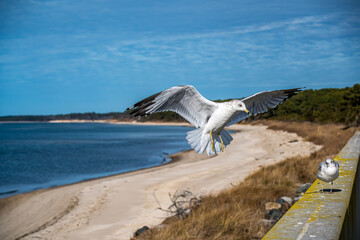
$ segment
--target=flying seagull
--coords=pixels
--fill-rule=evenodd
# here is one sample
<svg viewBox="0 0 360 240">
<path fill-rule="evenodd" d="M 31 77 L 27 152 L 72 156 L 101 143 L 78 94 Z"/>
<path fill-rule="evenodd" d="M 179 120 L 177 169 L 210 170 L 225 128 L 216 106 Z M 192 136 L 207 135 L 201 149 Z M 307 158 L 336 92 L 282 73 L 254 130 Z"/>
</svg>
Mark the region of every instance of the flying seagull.
<svg viewBox="0 0 360 240">
<path fill-rule="evenodd" d="M 252 115 L 267 112 L 269 108 L 274 108 L 285 100 L 299 92 L 301 88 L 260 92 L 250 96 L 241 100 L 232 100 L 227 102 L 219 103 L 211 101 L 202 96 L 193 86 L 187 85 L 175 86 L 144 99 L 134 105 L 127 110 L 132 109 L 130 114 L 136 116 L 146 116 L 155 112 L 172 111 L 179 114 L 197 128 L 188 132 L 186 138 L 193 149 L 200 154 L 206 151 L 209 156 L 224 150 L 224 149 L 233 139 L 229 133 L 223 129 L 225 126 L 229 126 L 238 122 Z"/>
<path fill-rule="evenodd" d="M 332 193 L 332 189 L 333 181 L 338 178 L 339 174 L 339 165 L 337 162 L 330 158 L 329 158 L 319 164 L 319 166 L 317 176 L 318 179 L 325 182 L 330 182 L 331 184 L 331 191 Z M 322 191 L 323 192 L 324 192 L 323 188 Z"/>
</svg>

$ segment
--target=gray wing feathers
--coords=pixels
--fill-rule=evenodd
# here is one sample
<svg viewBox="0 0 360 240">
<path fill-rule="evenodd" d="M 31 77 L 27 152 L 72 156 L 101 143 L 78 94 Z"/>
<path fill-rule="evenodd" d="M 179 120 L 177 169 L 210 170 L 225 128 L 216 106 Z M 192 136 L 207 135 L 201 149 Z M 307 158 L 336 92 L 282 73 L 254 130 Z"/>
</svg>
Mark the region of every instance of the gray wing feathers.
<svg viewBox="0 0 360 240">
<path fill-rule="evenodd" d="M 290 96 L 283 91 L 285 90 L 281 90 L 279 91 L 261 92 L 246 98 L 242 100 L 251 114 L 256 115 L 260 113 L 268 112 L 268 108 L 273 108 L 280 104 L 282 102 Z"/>
<path fill-rule="evenodd" d="M 247 118 L 248 116 L 249 118 L 249 114 L 246 113 L 242 111 L 240 112 L 238 112 L 226 126 L 229 126 L 241 121 L 242 120 Z"/>
<path fill-rule="evenodd" d="M 247 109 L 252 115 L 256 115 L 262 113 L 267 112 L 269 108 L 274 108 L 287 99 L 298 93 L 302 89 L 298 88 L 293 89 L 280 90 L 260 92 L 241 100 L 245 103 Z M 250 116 L 244 112 L 238 112 L 228 124 L 227 126 L 234 124 Z"/>
<path fill-rule="evenodd" d="M 187 86 L 176 86 L 161 92 L 145 99 L 137 103 L 133 107 L 133 111 L 129 114 L 133 114 L 136 116 L 142 116 L 154 113 L 156 112 L 171 111 L 178 113 L 188 121 L 197 127 L 203 126 L 208 120 L 213 112 L 217 108 L 217 104 L 204 98 L 193 86 L 185 85 Z"/>
<path fill-rule="evenodd" d="M 318 170 L 318 172 L 321 172 L 323 167 L 327 166 L 326 165 L 326 163 L 325 162 L 321 162 L 319 165 Z"/>
</svg>

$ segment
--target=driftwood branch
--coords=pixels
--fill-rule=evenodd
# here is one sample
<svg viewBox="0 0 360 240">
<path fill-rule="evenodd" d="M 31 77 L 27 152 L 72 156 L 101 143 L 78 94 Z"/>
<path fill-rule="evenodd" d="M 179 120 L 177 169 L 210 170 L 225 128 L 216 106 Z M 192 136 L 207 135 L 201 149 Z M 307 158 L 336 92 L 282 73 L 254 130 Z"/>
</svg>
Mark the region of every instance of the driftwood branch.
<svg viewBox="0 0 360 240">
<path fill-rule="evenodd" d="M 154 197 L 156 200 L 159 206 L 157 209 L 161 210 L 166 212 L 172 217 L 176 216 L 177 218 L 182 219 L 186 218 L 190 213 L 192 208 L 198 207 L 199 206 L 201 202 L 201 198 L 196 196 L 192 192 L 187 190 L 179 191 L 177 190 L 173 195 L 169 192 L 169 197 L 172 203 L 167 209 L 162 208 L 155 194 L 156 189 L 153 193 Z"/>
</svg>

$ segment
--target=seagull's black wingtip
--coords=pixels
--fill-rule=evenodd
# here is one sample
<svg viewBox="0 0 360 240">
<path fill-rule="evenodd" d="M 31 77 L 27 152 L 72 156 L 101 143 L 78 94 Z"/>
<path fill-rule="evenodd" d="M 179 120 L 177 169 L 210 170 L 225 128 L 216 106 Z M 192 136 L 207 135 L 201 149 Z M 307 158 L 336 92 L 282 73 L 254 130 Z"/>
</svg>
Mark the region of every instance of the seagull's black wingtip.
<svg viewBox="0 0 360 240">
<path fill-rule="evenodd" d="M 131 110 L 132 111 L 128 113 L 131 115 L 134 115 L 135 117 L 139 116 L 143 116 L 147 115 L 147 111 L 149 106 L 150 108 L 153 103 L 154 105 L 154 101 L 156 97 L 162 93 L 163 92 L 160 92 L 153 95 L 138 102 L 126 110 Z"/>
<path fill-rule="evenodd" d="M 297 94 L 302 91 L 304 91 L 302 90 L 306 87 L 302 87 L 298 88 L 288 89 L 282 90 L 287 96 L 289 98 Z"/>
</svg>

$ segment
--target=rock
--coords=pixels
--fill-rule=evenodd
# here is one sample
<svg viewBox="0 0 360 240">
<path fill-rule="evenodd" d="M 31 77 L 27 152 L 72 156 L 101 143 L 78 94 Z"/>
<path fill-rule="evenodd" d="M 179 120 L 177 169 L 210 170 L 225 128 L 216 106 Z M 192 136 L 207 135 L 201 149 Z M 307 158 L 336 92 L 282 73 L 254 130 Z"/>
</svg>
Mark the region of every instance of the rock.
<svg viewBox="0 0 360 240">
<path fill-rule="evenodd" d="M 284 214 L 280 211 L 276 209 L 271 209 L 273 210 L 270 210 L 268 214 L 266 216 L 267 219 L 272 220 L 272 219 L 275 220 L 279 220 L 283 215 Z"/>
<path fill-rule="evenodd" d="M 134 236 L 138 236 L 144 232 L 145 231 L 149 230 L 149 227 L 145 226 L 143 226 L 143 227 L 138 229 L 134 234 Z"/>
<path fill-rule="evenodd" d="M 276 202 L 267 202 L 265 205 L 265 210 L 269 211 L 273 209 L 279 209 L 281 208 L 281 204 Z"/>
<path fill-rule="evenodd" d="M 170 158 L 169 157 L 169 153 L 165 152 L 163 152 L 161 158 L 162 156 L 162 163 L 164 163 L 169 162 Z"/>
<path fill-rule="evenodd" d="M 284 196 L 279 199 L 284 200 L 282 201 L 286 202 L 291 205 L 292 205 L 292 198 L 290 197 Z"/>
<path fill-rule="evenodd" d="M 294 198 L 294 202 L 297 202 L 302 196 L 303 195 L 298 195 Z"/>
<path fill-rule="evenodd" d="M 282 196 L 284 197 L 279 198 L 276 202 L 280 204 L 281 204 L 281 210 L 282 212 L 286 212 L 292 205 L 292 198 L 286 196 Z"/>
<path fill-rule="evenodd" d="M 305 193 L 312 184 L 310 183 L 305 183 L 307 184 L 303 184 L 298 187 L 296 191 L 297 194 L 301 193 Z"/>
<path fill-rule="evenodd" d="M 279 209 L 283 212 L 285 212 L 291 208 L 292 204 L 292 199 L 293 198 L 289 197 L 284 196 L 284 197 L 279 198 L 276 202 L 281 204 L 281 209 Z"/>
<path fill-rule="evenodd" d="M 282 199 L 280 197 L 279 200 L 278 198 L 276 202 L 282 205 L 283 204 L 286 202 Z"/>
</svg>

